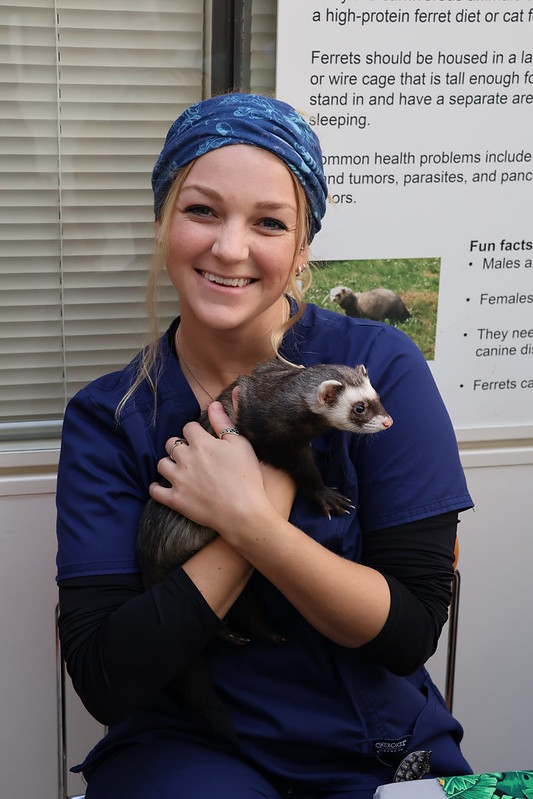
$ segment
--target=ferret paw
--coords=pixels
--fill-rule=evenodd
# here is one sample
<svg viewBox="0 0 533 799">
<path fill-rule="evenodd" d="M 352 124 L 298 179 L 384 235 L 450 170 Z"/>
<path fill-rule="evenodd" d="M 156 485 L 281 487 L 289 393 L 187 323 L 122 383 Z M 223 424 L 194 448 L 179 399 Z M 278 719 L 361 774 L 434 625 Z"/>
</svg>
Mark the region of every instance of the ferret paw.
<svg viewBox="0 0 533 799">
<path fill-rule="evenodd" d="M 350 499 L 333 488 L 326 488 L 319 498 L 318 501 L 326 516 L 331 520 L 331 514 L 340 515 L 350 513 L 355 507 Z"/>
</svg>

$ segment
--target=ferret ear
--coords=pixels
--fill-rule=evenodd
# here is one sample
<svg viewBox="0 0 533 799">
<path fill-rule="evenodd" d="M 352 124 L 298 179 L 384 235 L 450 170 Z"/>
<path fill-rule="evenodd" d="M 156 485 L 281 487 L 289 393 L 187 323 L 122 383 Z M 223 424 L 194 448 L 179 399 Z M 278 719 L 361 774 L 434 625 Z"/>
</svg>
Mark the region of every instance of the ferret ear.
<svg viewBox="0 0 533 799">
<path fill-rule="evenodd" d="M 364 377 L 368 377 L 368 372 L 365 366 L 361 364 L 360 366 L 359 364 L 359 370 L 362 376 Z"/>
<path fill-rule="evenodd" d="M 319 385 L 317 393 L 317 399 L 319 404 L 330 405 L 334 404 L 340 391 L 343 387 L 342 383 L 336 380 L 326 380 Z"/>
</svg>

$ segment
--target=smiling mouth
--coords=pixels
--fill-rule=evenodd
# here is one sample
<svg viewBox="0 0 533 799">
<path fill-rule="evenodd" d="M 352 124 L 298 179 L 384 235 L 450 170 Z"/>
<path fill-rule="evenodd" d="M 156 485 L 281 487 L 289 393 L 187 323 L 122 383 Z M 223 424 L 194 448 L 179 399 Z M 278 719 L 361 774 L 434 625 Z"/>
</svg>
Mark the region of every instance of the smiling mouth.
<svg viewBox="0 0 533 799">
<path fill-rule="evenodd" d="M 212 282 L 218 285 L 233 287 L 244 287 L 256 281 L 251 278 L 226 278 L 204 271 L 200 271 L 201 276 L 210 282 Z"/>
</svg>

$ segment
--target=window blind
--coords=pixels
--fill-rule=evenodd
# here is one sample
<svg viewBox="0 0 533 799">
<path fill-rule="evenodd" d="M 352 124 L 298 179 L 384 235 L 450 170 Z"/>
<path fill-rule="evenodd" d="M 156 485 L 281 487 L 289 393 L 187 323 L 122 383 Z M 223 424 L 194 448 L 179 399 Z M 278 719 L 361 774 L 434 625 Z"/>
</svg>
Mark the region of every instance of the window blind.
<svg viewBox="0 0 533 799">
<path fill-rule="evenodd" d="M 36 7 L 22 4 L 0 7 L 0 220 L 0 364 L 2 379 L 0 406 L 2 419 L 8 421 L 23 418 L 50 418 L 61 411 L 63 399 L 62 327 L 60 313 L 60 235 L 58 173 L 58 136 L 56 46 L 53 6 Z"/>
<path fill-rule="evenodd" d="M 65 403 L 81 386 L 104 372 L 121 368 L 142 345 L 145 336 L 144 283 L 154 240 L 150 172 L 170 122 L 189 104 L 203 97 L 204 43 L 208 37 L 209 3 L 202 0 L 101 0 L 14 0 L 0 9 L 0 441 L 58 438 Z M 252 92 L 274 91 L 277 0 L 244 0 L 251 8 L 251 51 L 242 55 L 249 67 Z M 176 314 L 176 296 L 171 286 L 163 290 L 161 329 Z"/>
<path fill-rule="evenodd" d="M 203 0 L 87 0 L 14 2 L 0 7 L 0 357 L 0 439 L 58 434 L 65 403 L 81 386 L 100 374 L 123 366 L 142 344 L 144 335 L 144 285 L 154 236 L 150 172 L 169 125 L 186 106 L 202 98 L 203 36 Z M 162 328 L 176 313 L 176 295 L 170 288 L 162 307 Z"/>
<path fill-rule="evenodd" d="M 273 94 L 275 86 L 276 37 L 277 23 L 277 0 L 252 0 L 250 69 L 250 83 L 251 91 L 255 93 Z"/>
</svg>

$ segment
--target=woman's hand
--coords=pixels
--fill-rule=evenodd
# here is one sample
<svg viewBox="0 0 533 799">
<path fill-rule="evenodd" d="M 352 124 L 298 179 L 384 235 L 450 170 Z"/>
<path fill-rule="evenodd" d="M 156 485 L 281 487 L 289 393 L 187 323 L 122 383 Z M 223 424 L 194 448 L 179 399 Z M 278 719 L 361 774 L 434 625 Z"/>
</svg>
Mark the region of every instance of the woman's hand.
<svg viewBox="0 0 533 799">
<path fill-rule="evenodd" d="M 161 460 L 158 465 L 159 473 L 168 480 L 172 487 L 167 488 L 155 483 L 150 486 L 150 493 L 153 499 L 174 509 L 198 523 L 219 530 L 223 535 L 225 530 L 241 525 L 244 519 L 249 522 L 256 512 L 274 509 L 287 520 L 295 496 L 295 487 L 292 480 L 284 473 L 259 463 L 251 445 L 245 438 L 231 433 L 223 434 L 223 438 L 215 438 L 204 430 L 197 422 L 191 422 L 184 427 L 184 443 L 176 445 L 176 438 L 169 439 L 165 447 L 172 456 Z M 233 424 L 218 401 L 209 406 L 209 418 L 212 426 L 217 435 L 226 428 L 232 428 Z"/>
<path fill-rule="evenodd" d="M 291 479 L 284 473 L 259 463 L 251 446 L 243 437 L 225 433 L 222 439 L 215 438 L 195 422 L 184 427 L 185 440 L 173 438 L 168 441 L 166 447 L 172 458 L 164 458 L 158 465 L 159 472 L 171 483 L 170 489 L 155 483 L 150 487 L 151 496 L 156 500 L 178 511 L 197 522 L 221 531 L 231 531 L 239 527 L 254 535 L 255 525 L 250 501 L 255 497 L 259 507 L 264 505 L 275 518 L 288 518 L 295 494 L 295 487 Z M 223 618 L 245 586 L 253 570 L 253 566 L 222 537 L 218 537 L 191 557 L 182 567 L 217 615 Z M 213 403 L 209 409 L 210 422 L 217 434 L 225 428 L 234 426 L 220 403 Z M 236 518 L 243 520 L 238 524 Z"/>
</svg>

